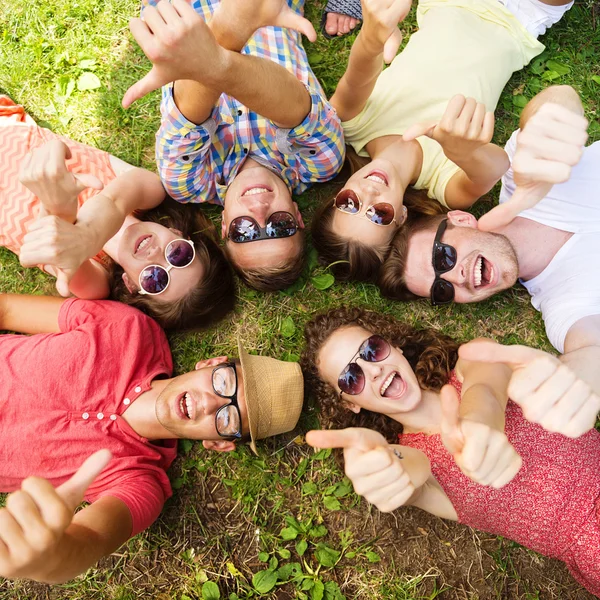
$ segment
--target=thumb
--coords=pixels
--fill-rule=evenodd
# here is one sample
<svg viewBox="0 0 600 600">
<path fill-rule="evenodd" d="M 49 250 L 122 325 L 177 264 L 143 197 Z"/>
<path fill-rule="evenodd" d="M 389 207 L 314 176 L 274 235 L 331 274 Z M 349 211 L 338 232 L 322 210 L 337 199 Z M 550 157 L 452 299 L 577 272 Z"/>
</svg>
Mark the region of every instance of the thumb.
<svg viewBox="0 0 600 600">
<path fill-rule="evenodd" d="M 462 451 L 464 444 L 464 438 L 460 426 L 459 408 L 460 402 L 457 390 L 451 384 L 445 384 L 441 390 L 440 396 L 442 412 L 441 434 L 443 443 L 447 449 L 452 455 L 456 455 Z"/>
<path fill-rule="evenodd" d="M 309 431 L 306 435 L 306 442 L 311 446 L 317 448 L 340 448 L 347 449 L 352 448 L 357 449 L 363 452 L 367 452 L 379 447 L 387 447 L 388 443 L 382 435 L 372 430 L 364 428 L 348 428 L 341 430 L 315 430 Z"/>
<path fill-rule="evenodd" d="M 459 354 L 460 358 L 470 361 L 492 363 L 498 362 L 508 364 L 514 367 L 522 367 L 539 357 L 546 355 L 545 352 L 520 345 L 502 345 L 490 340 L 475 340 L 463 345 L 459 349 Z"/>
<path fill-rule="evenodd" d="M 403 36 L 401 31 L 397 27 L 389 37 L 384 45 L 383 52 L 383 56 L 385 64 L 390 64 L 395 57 L 402 42 Z"/>
<path fill-rule="evenodd" d="M 104 469 L 112 458 L 111 452 L 105 448 L 87 458 L 78 470 L 71 478 L 56 489 L 57 492 L 70 509 L 74 510 L 82 500 L 87 489 Z"/>
<path fill-rule="evenodd" d="M 160 87 L 168 82 L 162 80 L 154 66 L 147 75 L 128 89 L 123 97 L 122 104 L 123 108 L 128 108 L 132 103 L 148 94 L 150 92 L 160 88 Z"/>
<path fill-rule="evenodd" d="M 523 211 L 535 204 L 538 201 L 531 199 L 531 191 L 523 187 L 517 187 L 510 200 L 497 206 L 487 213 L 482 216 L 478 221 L 478 229 L 482 231 L 493 231 L 509 224 Z"/>
<path fill-rule="evenodd" d="M 73 275 L 68 275 L 65 271 L 61 269 L 57 269 L 56 282 L 56 288 L 59 294 L 63 297 L 69 297 L 71 294 L 69 287 L 69 282 Z"/>
<path fill-rule="evenodd" d="M 303 17 L 288 7 L 288 9 L 282 16 L 278 23 L 279 26 L 295 30 L 307 37 L 311 42 L 315 42 L 317 38 L 317 35 L 313 25 L 309 20 Z"/>
<path fill-rule="evenodd" d="M 434 131 L 438 124 L 436 120 L 435 122 L 422 123 L 414 124 L 407 128 L 402 137 L 404 141 L 410 141 L 424 135 L 431 138 L 433 137 Z"/>
<path fill-rule="evenodd" d="M 104 185 L 100 179 L 93 175 L 88 173 L 81 173 L 77 174 L 74 174 L 74 178 L 81 184 L 82 191 L 85 189 L 90 188 L 98 190 L 102 190 L 104 187 Z"/>
</svg>

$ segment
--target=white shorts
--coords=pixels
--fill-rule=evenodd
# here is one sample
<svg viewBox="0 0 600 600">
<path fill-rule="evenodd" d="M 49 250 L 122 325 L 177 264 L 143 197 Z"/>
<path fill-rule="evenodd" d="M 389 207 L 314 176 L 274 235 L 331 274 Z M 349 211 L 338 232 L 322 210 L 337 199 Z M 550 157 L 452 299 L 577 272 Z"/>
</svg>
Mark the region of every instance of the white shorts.
<svg viewBox="0 0 600 600">
<path fill-rule="evenodd" d="M 554 6 L 545 4 L 539 0 L 499 0 L 506 8 L 514 14 L 529 33 L 536 37 L 544 34 L 546 30 L 561 19 L 565 12 L 573 6 L 574 1 L 562 6 Z"/>
</svg>

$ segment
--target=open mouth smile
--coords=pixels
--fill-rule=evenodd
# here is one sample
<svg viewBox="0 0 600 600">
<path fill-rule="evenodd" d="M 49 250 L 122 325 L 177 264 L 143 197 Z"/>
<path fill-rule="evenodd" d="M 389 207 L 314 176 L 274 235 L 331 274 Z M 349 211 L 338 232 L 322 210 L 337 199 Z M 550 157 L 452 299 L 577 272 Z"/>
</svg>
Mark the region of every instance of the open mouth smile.
<svg viewBox="0 0 600 600">
<path fill-rule="evenodd" d="M 247 189 L 242 193 L 242 197 L 255 195 L 267 193 L 271 193 L 273 190 L 269 188 L 262 186 L 254 186 Z"/>
<path fill-rule="evenodd" d="M 134 255 L 137 256 L 143 253 L 146 248 L 150 245 L 152 239 L 152 235 L 145 235 L 137 240 L 134 251 Z"/>
<path fill-rule="evenodd" d="M 196 406 L 194 400 L 189 392 L 185 392 L 176 398 L 176 406 L 179 417 L 185 420 L 194 420 L 196 413 Z"/>
<path fill-rule="evenodd" d="M 398 399 L 403 395 L 407 388 L 407 384 L 406 382 L 397 371 L 392 371 L 385 379 L 380 389 L 381 397 Z"/>
<path fill-rule="evenodd" d="M 473 289 L 476 290 L 482 289 L 495 284 L 497 279 L 497 271 L 491 262 L 486 259 L 480 254 L 474 261 L 472 273 L 472 281 Z"/>
<path fill-rule="evenodd" d="M 381 171 L 373 171 L 366 176 L 365 179 L 384 185 L 387 187 L 389 187 L 388 179 L 386 174 Z"/>
</svg>

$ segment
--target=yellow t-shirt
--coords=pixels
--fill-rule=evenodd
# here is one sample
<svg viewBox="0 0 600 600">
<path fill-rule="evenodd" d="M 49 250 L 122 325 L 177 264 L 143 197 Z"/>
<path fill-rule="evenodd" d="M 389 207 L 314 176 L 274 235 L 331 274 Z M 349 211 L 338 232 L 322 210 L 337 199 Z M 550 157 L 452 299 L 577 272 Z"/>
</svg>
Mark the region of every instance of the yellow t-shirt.
<svg viewBox="0 0 600 600">
<path fill-rule="evenodd" d="M 412 35 L 406 47 L 381 74 L 370 97 L 361 113 L 343 124 L 346 140 L 361 156 L 369 156 L 364 147 L 370 141 L 384 135 L 402 135 L 411 124 L 441 119 L 450 98 L 459 93 L 484 103 L 489 111 L 495 110 L 500 94 L 512 74 L 545 49 L 498 0 L 421 0 L 417 10 L 418 31 Z M 441 147 L 436 141 L 424 136 L 417 139 L 423 149 L 423 167 L 415 188 L 428 190 L 428 195 L 445 205 L 445 189 L 450 179 L 460 169 L 445 156 Z"/>
</svg>

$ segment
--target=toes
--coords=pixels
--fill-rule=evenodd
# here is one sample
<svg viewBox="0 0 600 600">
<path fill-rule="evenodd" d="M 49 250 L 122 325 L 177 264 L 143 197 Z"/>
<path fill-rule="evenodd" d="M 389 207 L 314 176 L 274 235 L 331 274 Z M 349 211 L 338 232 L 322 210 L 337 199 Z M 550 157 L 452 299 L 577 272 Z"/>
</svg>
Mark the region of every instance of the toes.
<svg viewBox="0 0 600 600">
<path fill-rule="evenodd" d="M 339 22 L 342 15 L 335 13 L 328 13 L 327 15 L 325 29 L 328 34 L 332 35 L 336 35 L 339 30 Z"/>
</svg>

